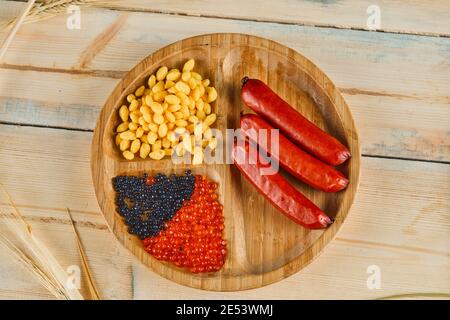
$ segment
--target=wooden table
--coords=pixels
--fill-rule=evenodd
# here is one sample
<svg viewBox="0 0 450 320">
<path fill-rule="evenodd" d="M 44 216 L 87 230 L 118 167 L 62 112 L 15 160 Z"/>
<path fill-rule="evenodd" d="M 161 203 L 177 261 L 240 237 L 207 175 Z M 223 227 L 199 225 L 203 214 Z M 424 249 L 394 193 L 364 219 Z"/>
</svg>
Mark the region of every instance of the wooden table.
<svg viewBox="0 0 450 320">
<path fill-rule="evenodd" d="M 370 15 L 366 11 L 373 1 L 257 1 L 192 1 L 172 0 L 169 5 L 164 1 L 127 0 L 111 2 L 104 8 L 81 8 L 81 30 L 66 29 L 66 12 L 52 18 L 24 25 L 19 31 L 0 66 L 0 180 L 12 195 L 23 213 L 64 266 L 80 263 L 66 208 L 71 208 L 103 299 L 125 298 L 148 299 L 166 298 L 229 299 L 255 298 L 280 299 L 335 298 L 374 298 L 398 294 L 450 292 L 450 240 L 450 3 L 446 1 L 421 2 L 377 1 L 381 15 L 381 28 L 378 32 L 368 31 L 366 20 Z M 363 155 L 361 185 L 347 221 L 336 238 L 311 265 L 283 281 L 255 290 L 224 293 L 200 291 L 175 284 L 147 270 L 116 242 L 99 211 L 92 185 L 89 163 L 92 132 L 102 104 L 124 73 L 151 52 L 174 41 L 194 35 L 212 32 L 241 32 L 267 37 L 293 48 L 310 59 L 326 72 L 342 91 L 353 113 L 361 138 Z M 47 299 L 53 297 L 2 250 L 0 254 L 0 298 Z M 0 24 L 18 14 L 24 3 L 0 0 Z M 379 266 L 381 273 L 381 289 L 367 289 L 368 266 Z M 7 213 L 10 209 L 5 198 L 0 198 L 1 213 Z M 0 40 L 7 35 L 3 30 Z"/>
</svg>

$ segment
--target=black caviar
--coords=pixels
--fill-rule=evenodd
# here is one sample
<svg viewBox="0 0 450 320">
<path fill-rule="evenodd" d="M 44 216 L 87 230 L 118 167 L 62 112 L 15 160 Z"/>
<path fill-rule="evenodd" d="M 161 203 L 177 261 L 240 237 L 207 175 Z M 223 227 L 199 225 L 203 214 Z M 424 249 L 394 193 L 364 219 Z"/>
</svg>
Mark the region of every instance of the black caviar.
<svg viewBox="0 0 450 320">
<path fill-rule="evenodd" d="M 167 176 L 160 173 L 153 177 L 151 185 L 148 184 L 148 174 L 139 177 L 122 175 L 113 178 L 113 187 L 116 192 L 116 201 L 117 211 L 124 217 L 129 233 L 137 235 L 141 239 L 156 236 L 164 227 L 165 223 L 171 219 L 182 206 L 184 201 L 190 199 L 194 189 L 195 181 L 195 177 L 189 169 L 184 175 L 173 175 Z"/>
</svg>

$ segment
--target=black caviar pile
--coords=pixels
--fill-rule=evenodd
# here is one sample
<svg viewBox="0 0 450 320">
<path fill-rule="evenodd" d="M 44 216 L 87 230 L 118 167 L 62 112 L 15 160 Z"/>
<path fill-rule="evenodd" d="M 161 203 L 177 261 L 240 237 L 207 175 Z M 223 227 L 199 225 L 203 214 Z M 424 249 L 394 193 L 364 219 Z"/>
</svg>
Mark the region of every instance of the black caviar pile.
<svg viewBox="0 0 450 320">
<path fill-rule="evenodd" d="M 116 192 L 116 201 L 117 211 L 123 216 L 128 227 L 128 232 L 136 235 L 141 239 L 156 236 L 164 227 L 165 223 L 171 219 L 182 206 L 184 201 L 190 199 L 194 189 L 195 181 L 195 177 L 189 170 L 183 175 L 173 175 L 167 176 L 160 173 L 153 177 L 150 184 L 147 174 L 140 177 L 134 176 L 118 176 L 113 179 L 113 187 Z"/>
</svg>

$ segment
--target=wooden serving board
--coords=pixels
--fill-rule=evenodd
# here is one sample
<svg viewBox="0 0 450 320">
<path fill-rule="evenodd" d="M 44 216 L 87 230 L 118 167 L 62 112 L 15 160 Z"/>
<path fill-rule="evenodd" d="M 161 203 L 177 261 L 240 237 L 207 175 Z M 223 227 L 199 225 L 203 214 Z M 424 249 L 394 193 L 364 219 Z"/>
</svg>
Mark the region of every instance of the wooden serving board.
<svg viewBox="0 0 450 320">
<path fill-rule="evenodd" d="M 334 237 L 347 216 L 359 183 L 360 165 L 360 148 L 358 136 L 351 113 L 340 92 L 328 77 L 310 61 L 295 51 L 273 41 L 253 36 L 240 34 L 207 34 L 179 41 L 163 48 L 145 58 L 122 79 L 105 103 L 97 123 L 92 144 L 91 164 L 93 181 L 99 205 L 110 228 L 120 242 L 141 261 L 155 272 L 180 284 L 207 290 L 226 291 L 241 290 L 259 287 L 278 281 L 298 271 L 311 262 Z M 195 70 L 211 81 L 218 91 L 218 99 L 212 106 L 218 117 L 216 127 L 224 132 L 228 128 L 238 128 L 241 111 L 249 112 L 240 99 L 241 78 L 245 75 L 262 80 L 306 117 L 347 145 L 352 153 L 352 159 L 338 168 L 349 177 L 350 183 L 347 189 L 339 193 L 329 194 L 315 190 L 285 175 L 295 186 L 336 221 L 326 230 L 307 230 L 282 215 L 251 186 L 233 165 L 219 164 L 190 166 L 173 164 L 170 158 L 158 161 L 152 159 L 127 161 L 121 157 L 114 143 L 114 130 L 119 123 L 118 110 L 127 95 L 145 82 L 150 75 L 163 65 L 180 68 L 189 57 L 196 60 Z M 199 174 L 205 174 L 217 182 L 220 202 L 224 205 L 225 231 L 228 253 L 225 265 L 221 271 L 213 274 L 194 274 L 167 263 L 158 261 L 146 252 L 138 238 L 129 234 L 121 217 L 116 211 L 111 179 L 118 174 L 140 175 L 146 172 L 152 175 L 158 173 L 181 173 L 188 168 Z"/>
</svg>

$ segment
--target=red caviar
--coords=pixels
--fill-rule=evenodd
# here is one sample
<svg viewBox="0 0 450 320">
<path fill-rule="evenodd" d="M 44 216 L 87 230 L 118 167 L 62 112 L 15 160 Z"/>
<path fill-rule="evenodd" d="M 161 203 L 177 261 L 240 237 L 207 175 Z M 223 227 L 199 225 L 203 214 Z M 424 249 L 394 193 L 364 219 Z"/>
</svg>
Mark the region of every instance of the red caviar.
<svg viewBox="0 0 450 320">
<path fill-rule="evenodd" d="M 223 210 L 223 206 L 218 202 L 216 193 L 217 185 L 216 183 L 208 181 L 206 177 L 196 176 L 195 186 L 191 199 L 186 201 L 182 207 L 166 225 L 164 230 L 159 233 L 156 237 L 151 237 L 144 239 L 144 246 L 146 251 L 153 255 L 157 259 L 171 262 L 180 267 L 184 267 L 195 273 L 208 272 L 212 272 L 220 270 L 224 264 L 227 251 L 226 246 L 226 242 L 223 238 L 224 223 Z"/>
</svg>

